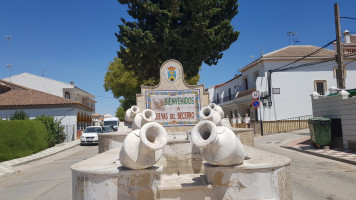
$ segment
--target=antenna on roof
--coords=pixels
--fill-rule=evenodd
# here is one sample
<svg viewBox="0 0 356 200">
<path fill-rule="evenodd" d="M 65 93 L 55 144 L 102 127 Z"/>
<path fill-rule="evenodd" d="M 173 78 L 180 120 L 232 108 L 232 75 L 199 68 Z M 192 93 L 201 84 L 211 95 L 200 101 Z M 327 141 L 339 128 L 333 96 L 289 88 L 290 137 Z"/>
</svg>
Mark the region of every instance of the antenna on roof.
<svg viewBox="0 0 356 200">
<path fill-rule="evenodd" d="M 295 35 L 296 37 L 297 33 L 292 31 L 288 31 L 287 34 L 289 38 L 289 45 L 291 45 L 291 38 L 293 41 L 294 46 L 295 44 L 301 41 L 296 40 Z"/>
<path fill-rule="evenodd" d="M 42 77 L 46 76 L 44 75 L 45 71 L 46 70 L 42 70 Z"/>
<path fill-rule="evenodd" d="M 7 69 L 8 67 L 10 71 L 10 88 L 12 87 L 11 84 L 11 73 L 12 67 L 13 67 L 11 63 L 12 63 L 11 58 L 11 44 L 10 39 L 11 41 L 12 37 L 11 35 L 5 35 L 5 39 L 8 40 L 9 54 L 9 60 L 7 65 Z"/>
<path fill-rule="evenodd" d="M 291 45 L 291 37 L 293 41 L 293 45 L 297 45 L 295 44 L 302 42 L 296 39 L 297 33 L 292 31 L 288 31 L 287 34 L 289 38 L 289 45 Z"/>
<path fill-rule="evenodd" d="M 259 46 L 260 51 L 260 55 L 262 58 L 263 54 L 263 47 L 261 46 Z"/>
</svg>

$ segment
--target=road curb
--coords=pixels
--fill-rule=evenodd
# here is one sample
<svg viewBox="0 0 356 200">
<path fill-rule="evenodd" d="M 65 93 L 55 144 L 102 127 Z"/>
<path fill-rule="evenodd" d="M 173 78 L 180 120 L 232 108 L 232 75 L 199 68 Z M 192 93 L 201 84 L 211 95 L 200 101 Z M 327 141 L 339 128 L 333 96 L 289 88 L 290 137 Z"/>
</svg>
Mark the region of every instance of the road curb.
<svg viewBox="0 0 356 200">
<path fill-rule="evenodd" d="M 76 140 L 74 141 L 68 142 L 61 146 L 57 146 L 49 148 L 34 154 L 24 157 L 11 160 L 2 162 L 0 164 L 0 177 L 1 177 L 19 172 L 19 170 L 15 170 L 13 167 L 25 164 L 42 159 L 56 154 L 74 147 L 79 145 L 80 144 L 80 140 Z"/>
<path fill-rule="evenodd" d="M 310 151 L 307 151 L 299 148 L 287 146 L 280 146 L 287 149 L 288 149 L 297 151 L 308 154 L 321 157 L 326 158 L 333 160 L 342 162 L 354 165 L 356 165 L 356 161 L 355 161 L 344 159 L 337 157 L 326 155 Z"/>
</svg>

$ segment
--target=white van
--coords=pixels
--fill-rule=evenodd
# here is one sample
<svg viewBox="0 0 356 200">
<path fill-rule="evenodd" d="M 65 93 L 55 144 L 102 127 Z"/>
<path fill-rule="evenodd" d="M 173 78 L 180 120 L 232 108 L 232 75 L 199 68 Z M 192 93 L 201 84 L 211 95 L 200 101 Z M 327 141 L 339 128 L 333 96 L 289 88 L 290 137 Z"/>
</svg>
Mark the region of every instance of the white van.
<svg viewBox="0 0 356 200">
<path fill-rule="evenodd" d="M 116 117 L 113 117 L 109 118 L 104 118 L 104 126 L 112 126 L 115 131 L 119 130 L 118 129 L 119 123 L 119 119 Z"/>
</svg>

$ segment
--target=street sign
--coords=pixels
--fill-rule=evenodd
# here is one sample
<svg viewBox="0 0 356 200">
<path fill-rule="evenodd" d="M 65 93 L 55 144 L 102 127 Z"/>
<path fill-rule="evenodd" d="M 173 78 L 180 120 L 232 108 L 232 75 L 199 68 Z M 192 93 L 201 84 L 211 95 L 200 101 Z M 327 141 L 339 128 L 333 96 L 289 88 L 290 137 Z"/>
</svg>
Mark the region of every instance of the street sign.
<svg viewBox="0 0 356 200">
<path fill-rule="evenodd" d="M 255 91 L 254 90 L 251 94 L 252 98 L 254 99 L 258 99 L 259 97 L 259 92 Z"/>
<path fill-rule="evenodd" d="M 260 101 L 259 100 L 255 100 L 252 102 L 252 106 L 255 108 L 259 108 L 260 106 Z"/>
</svg>

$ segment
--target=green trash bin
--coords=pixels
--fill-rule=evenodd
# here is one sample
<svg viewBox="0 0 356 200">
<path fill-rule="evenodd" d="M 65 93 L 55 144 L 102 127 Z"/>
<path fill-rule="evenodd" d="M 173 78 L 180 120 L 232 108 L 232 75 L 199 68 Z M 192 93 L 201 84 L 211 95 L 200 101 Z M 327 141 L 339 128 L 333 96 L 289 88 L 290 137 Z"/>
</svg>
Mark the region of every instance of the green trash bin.
<svg viewBox="0 0 356 200">
<path fill-rule="evenodd" d="M 308 121 L 309 129 L 310 129 L 311 139 L 315 146 L 319 147 L 324 146 L 330 145 L 331 139 L 331 130 L 330 126 L 331 118 L 315 117 L 314 118 L 310 118 Z"/>
</svg>

